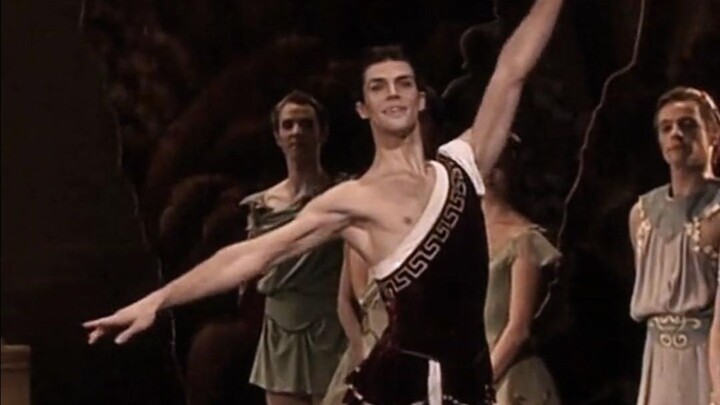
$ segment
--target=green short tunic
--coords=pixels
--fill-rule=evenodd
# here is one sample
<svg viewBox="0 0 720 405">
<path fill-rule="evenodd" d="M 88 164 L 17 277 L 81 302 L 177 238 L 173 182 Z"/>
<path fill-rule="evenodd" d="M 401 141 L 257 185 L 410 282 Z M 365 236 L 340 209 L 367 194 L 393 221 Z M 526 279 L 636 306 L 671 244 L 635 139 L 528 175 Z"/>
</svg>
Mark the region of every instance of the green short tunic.
<svg viewBox="0 0 720 405">
<path fill-rule="evenodd" d="M 509 320 L 509 314 L 511 283 L 511 269 L 520 251 L 534 255 L 542 267 L 559 259 L 560 254 L 544 237 L 539 227 L 533 226 L 512 239 L 501 249 L 490 257 L 488 288 L 485 310 L 486 336 L 491 350 L 499 339 Z M 560 403 L 557 391 L 552 377 L 541 359 L 534 354 L 531 347 L 526 347 L 516 358 L 496 387 L 496 400 L 498 405 L 526 404 L 531 405 L 556 405 Z M 530 341 L 532 346 L 533 337 Z"/>
<path fill-rule="evenodd" d="M 337 316 L 337 295 L 343 256 L 342 241 L 335 239 L 309 252 L 281 263 L 270 269 L 257 285 L 258 291 L 266 296 L 264 319 L 256 355 L 249 382 L 271 392 L 305 395 L 324 395 L 342 354 L 348 345 Z M 249 236 L 253 238 L 277 228 L 291 221 L 311 198 L 305 198 L 281 210 L 273 210 L 265 205 L 262 193 L 249 196 L 241 203 L 249 207 Z"/>
</svg>

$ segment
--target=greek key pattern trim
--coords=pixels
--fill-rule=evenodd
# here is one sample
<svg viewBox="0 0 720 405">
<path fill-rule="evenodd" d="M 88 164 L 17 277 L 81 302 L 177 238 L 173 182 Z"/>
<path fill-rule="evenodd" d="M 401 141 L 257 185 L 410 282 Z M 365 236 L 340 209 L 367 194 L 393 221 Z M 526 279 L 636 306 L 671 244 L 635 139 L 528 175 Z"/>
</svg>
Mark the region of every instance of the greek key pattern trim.
<svg viewBox="0 0 720 405">
<path fill-rule="evenodd" d="M 450 181 L 450 191 L 441 213 L 431 230 L 418 247 L 398 269 L 384 279 L 378 281 L 378 285 L 386 299 L 392 298 L 398 293 L 409 286 L 426 271 L 430 263 L 440 251 L 457 223 L 464 209 L 468 187 L 463 178 L 464 174 L 459 165 L 447 158 L 442 156 L 438 158 L 448 170 Z"/>
</svg>

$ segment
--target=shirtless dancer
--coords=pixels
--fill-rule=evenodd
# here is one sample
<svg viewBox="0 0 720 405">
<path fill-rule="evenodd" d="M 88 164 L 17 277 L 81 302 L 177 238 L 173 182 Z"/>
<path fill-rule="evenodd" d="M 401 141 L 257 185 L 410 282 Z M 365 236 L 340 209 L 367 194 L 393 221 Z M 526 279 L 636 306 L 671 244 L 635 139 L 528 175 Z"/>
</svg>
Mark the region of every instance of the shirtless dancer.
<svg viewBox="0 0 720 405">
<path fill-rule="evenodd" d="M 425 103 L 424 95 L 416 85 L 415 71 L 407 60 L 395 52 L 376 52 L 363 71 L 363 100 L 357 103 L 358 115 L 369 121 L 375 145 L 375 158 L 370 168 L 361 178 L 340 184 L 310 202 L 293 222 L 257 238 L 228 246 L 181 277 L 110 316 L 87 322 L 89 344 L 110 332 L 120 331 L 115 340 L 119 345 L 153 324 L 157 311 L 234 288 L 278 262 L 296 256 L 332 238 L 342 237 L 372 267 L 371 273 L 377 281 L 390 312 L 390 324 L 371 354 L 349 378 L 350 389 L 345 399 L 348 403 L 407 404 L 418 402 L 483 404 L 488 401 L 492 376 L 482 319 L 487 277 L 487 253 L 480 197 L 484 190 L 480 176 L 492 169 L 506 141 L 526 76 L 537 61 L 550 36 L 563 0 L 537 0 L 530 12 L 504 46 L 472 127 L 452 142 L 440 148 L 439 161 L 425 161 L 417 118 Z"/>
</svg>

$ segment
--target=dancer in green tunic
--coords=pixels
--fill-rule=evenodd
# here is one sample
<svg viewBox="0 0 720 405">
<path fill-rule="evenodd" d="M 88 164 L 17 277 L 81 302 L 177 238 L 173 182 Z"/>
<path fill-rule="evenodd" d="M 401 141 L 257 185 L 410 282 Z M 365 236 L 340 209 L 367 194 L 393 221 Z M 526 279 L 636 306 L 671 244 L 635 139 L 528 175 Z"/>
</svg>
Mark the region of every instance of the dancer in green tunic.
<svg viewBox="0 0 720 405">
<path fill-rule="evenodd" d="M 543 273 L 560 258 L 560 254 L 545 237 L 542 229 L 520 213 L 514 203 L 509 183 L 510 176 L 518 176 L 515 150 L 519 144 L 519 138 L 512 136 L 497 165 L 486 178 L 486 195 L 482 202 L 486 220 L 490 257 L 488 287 L 485 308 L 485 330 L 490 350 L 497 405 L 525 404 L 530 405 L 556 405 L 560 403 L 553 379 L 541 359 L 536 355 L 534 345 L 538 337 L 533 335 L 533 321 L 542 309 L 543 293 L 547 295 L 546 287 L 542 285 Z"/>
<path fill-rule="evenodd" d="M 343 255 L 340 239 L 323 244 L 312 250 L 271 267 L 257 283 L 258 291 L 266 296 L 264 322 L 250 379 L 252 383 L 265 389 L 268 405 L 317 403 L 323 396 L 346 345 L 346 340 L 337 316 L 336 300 Z M 248 197 L 241 203 L 249 208 L 249 237 L 254 238 L 271 231 L 291 221 L 311 199 L 334 184 L 320 167 L 320 149 L 327 132 L 325 116 L 322 107 L 309 95 L 299 92 L 292 92 L 276 105 L 272 118 L 277 143 L 284 153 L 288 170 L 288 177 L 277 185 Z"/>
</svg>

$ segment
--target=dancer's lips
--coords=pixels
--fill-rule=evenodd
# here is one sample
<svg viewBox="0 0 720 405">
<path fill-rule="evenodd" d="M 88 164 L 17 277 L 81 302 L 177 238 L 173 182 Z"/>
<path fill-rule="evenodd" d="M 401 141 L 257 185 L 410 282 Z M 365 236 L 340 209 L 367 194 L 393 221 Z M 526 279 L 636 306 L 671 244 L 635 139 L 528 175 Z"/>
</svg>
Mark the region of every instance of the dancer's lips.
<svg viewBox="0 0 720 405">
<path fill-rule="evenodd" d="M 404 115 L 408 110 L 408 108 L 403 106 L 392 106 L 382 110 L 383 114 L 387 115 L 391 117 L 399 117 Z"/>
</svg>

